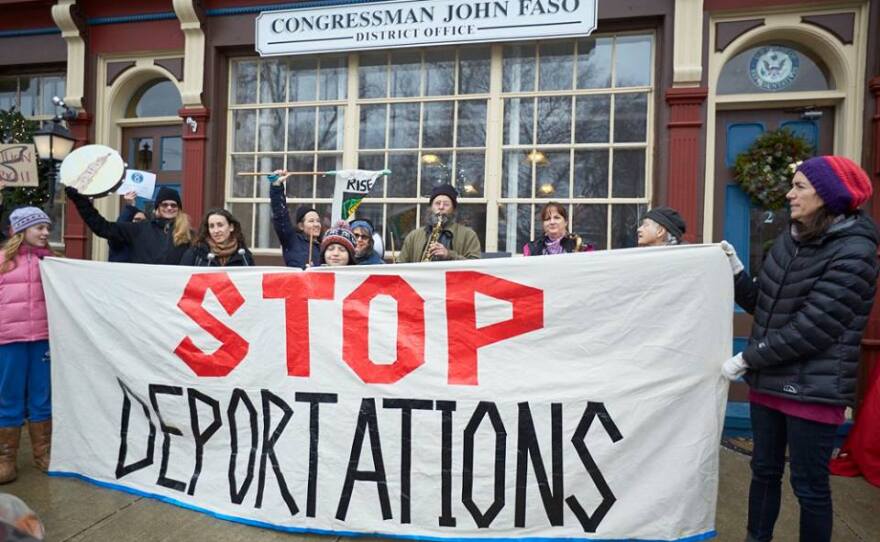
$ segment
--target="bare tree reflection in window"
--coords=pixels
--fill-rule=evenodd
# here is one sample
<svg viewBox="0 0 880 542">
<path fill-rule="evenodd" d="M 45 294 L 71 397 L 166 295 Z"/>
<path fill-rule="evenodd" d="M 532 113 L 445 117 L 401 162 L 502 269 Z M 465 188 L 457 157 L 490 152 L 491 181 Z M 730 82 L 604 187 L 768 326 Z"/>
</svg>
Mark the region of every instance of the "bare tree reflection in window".
<svg viewBox="0 0 880 542">
<path fill-rule="evenodd" d="M 455 51 L 452 49 L 430 49 L 425 51 L 425 90 L 424 95 L 429 96 L 452 95 L 455 93 Z"/>
<path fill-rule="evenodd" d="M 538 138 L 538 144 L 565 144 L 571 142 L 571 108 L 572 98 L 568 96 L 538 97 L 538 122 L 537 126 Z"/>
<path fill-rule="evenodd" d="M 286 60 L 266 60 L 261 63 L 260 74 L 260 99 L 261 103 L 280 103 L 286 101 L 286 92 L 288 64 Z"/>
<path fill-rule="evenodd" d="M 458 101 L 458 124 L 457 147 L 483 147 L 486 143 L 486 132 L 487 102 L 483 100 Z"/>
<path fill-rule="evenodd" d="M 488 93 L 490 84 L 490 56 L 491 48 L 487 46 L 479 46 L 459 49 L 459 94 Z"/>
<path fill-rule="evenodd" d="M 539 90 L 568 90 L 573 87 L 574 59 L 574 43 L 570 41 L 556 41 L 558 42 L 542 43 L 539 48 Z"/>
<path fill-rule="evenodd" d="M 345 108 L 341 106 L 319 107 L 318 123 L 317 146 L 318 150 L 342 150 L 343 142 L 343 122 Z"/>
</svg>

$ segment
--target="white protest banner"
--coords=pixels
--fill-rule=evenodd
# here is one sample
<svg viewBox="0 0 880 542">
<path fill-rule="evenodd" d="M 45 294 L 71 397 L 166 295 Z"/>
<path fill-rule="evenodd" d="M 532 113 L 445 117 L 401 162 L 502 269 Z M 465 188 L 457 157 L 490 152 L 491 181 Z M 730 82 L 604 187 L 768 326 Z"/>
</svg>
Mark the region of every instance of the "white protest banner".
<svg viewBox="0 0 880 542">
<path fill-rule="evenodd" d="M 390 174 L 390 170 L 369 171 L 365 170 L 341 170 L 337 171 L 328 171 L 326 175 L 335 175 L 334 194 L 331 209 L 331 215 L 332 223 L 342 220 L 347 222 L 353 219 L 361 202 L 371 191 L 379 176 Z"/>
<path fill-rule="evenodd" d="M 152 199 L 156 181 L 156 174 L 148 171 L 133 170 L 128 169 L 121 185 L 116 191 L 117 194 L 125 194 L 132 191 L 136 192 L 137 196 L 143 198 Z"/>
<path fill-rule="evenodd" d="M 54 425 L 51 471 L 170 502 L 226 519 L 294 532 L 385 535 L 435 540 L 487 539 L 698 540 L 713 538 L 718 480 L 718 451 L 728 384 L 719 368 L 731 352 L 733 291 L 728 262 L 718 246 L 688 246 L 479 261 L 298 270 L 250 267 L 207 271 L 194 268 L 130 265 L 122 274 L 114 264 L 47 258 L 41 265 L 49 315 Z M 137 286 L 143 302 L 130 304 L 130 292 Z"/>
<path fill-rule="evenodd" d="M 0 144 L 0 180 L 6 183 L 8 187 L 31 187 L 39 185 L 39 180 L 37 166 L 37 157 L 34 144 Z"/>
</svg>

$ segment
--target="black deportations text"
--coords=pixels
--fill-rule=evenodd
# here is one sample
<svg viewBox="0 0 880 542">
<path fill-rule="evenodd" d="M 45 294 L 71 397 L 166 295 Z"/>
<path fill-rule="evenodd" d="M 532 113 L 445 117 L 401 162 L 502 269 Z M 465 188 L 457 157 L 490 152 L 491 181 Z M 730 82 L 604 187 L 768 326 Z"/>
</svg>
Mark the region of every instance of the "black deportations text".
<svg viewBox="0 0 880 542">
<path fill-rule="evenodd" d="M 412 415 L 414 411 L 435 411 L 441 426 L 440 460 L 436 470 L 440 480 L 439 527 L 455 528 L 458 520 L 453 514 L 453 473 L 453 453 L 462 453 L 461 503 L 479 528 L 489 528 L 506 504 L 507 446 L 516 446 L 514 527 L 526 528 L 527 492 L 536 486 L 550 526 L 564 525 L 564 507 L 568 507 L 586 533 L 594 533 L 617 499 L 592 455 L 586 434 L 597 419 L 605 433 L 594 431 L 590 438 L 608 438 L 615 443 L 624 438 L 602 402 L 588 402 L 572 435 L 563 435 L 563 404 L 550 403 L 551 450 L 539 448 L 532 411 L 528 402 L 517 403 L 515 443 L 494 401 L 481 401 L 469 412 L 458 411 L 456 401 L 421 399 L 361 398 L 340 495 L 318 495 L 318 479 L 322 474 L 318 452 L 322 418 L 338 401 L 338 394 L 298 392 L 286 398 L 265 389 L 255 392 L 237 388 L 221 399 L 227 406 L 223 413 L 219 399 L 197 389 L 155 384 L 148 385 L 146 399 L 118 379 L 122 394 L 119 449 L 115 475 L 118 480 L 143 469 L 153 468 L 159 454 L 157 485 L 194 496 L 201 473 L 206 444 L 222 430 L 229 432 L 228 477 L 230 502 L 239 505 L 255 490 L 255 508 L 262 508 L 267 479 L 273 478 L 292 517 L 303 512 L 294 492 L 301 496 L 301 489 L 290 488 L 283 475 L 282 462 L 291 460 L 275 447 L 293 416 L 292 402 L 307 405 L 309 432 L 308 480 L 305 490 L 305 517 L 316 517 L 318 503 L 334 503 L 336 519 L 345 522 L 356 484 L 374 484 L 382 520 L 395 520 L 387 485 L 388 476 L 383 457 L 383 447 L 398 446 L 400 454 L 400 502 L 396 520 L 401 524 L 411 524 Z M 163 404 L 172 400 L 186 401 L 195 453 L 194 467 L 189 481 L 169 478 L 169 464 L 182 458 L 174 458 L 172 438 L 184 438 L 181 429 L 165 423 L 160 410 L 160 396 Z M 587 476 L 603 499 L 592 511 L 586 511 L 575 495 L 565 495 L 564 482 L 576 476 Z M 143 458 L 129 458 L 129 428 L 134 417 L 140 416 L 150 425 Z M 399 411 L 400 441 L 390 442 L 379 433 L 381 411 Z M 488 496 L 475 496 L 473 479 L 494 475 L 494 492 L 491 503 L 485 506 Z M 570 445 L 584 467 L 580 473 L 563 473 L 563 452 Z M 475 444 L 477 432 L 482 427 L 491 428 L 495 436 L 494 449 L 479 449 Z M 468 421 L 460 438 L 462 450 L 453 450 L 453 417 L 466 416 Z M 492 457 L 493 473 L 474 472 L 475 456 Z M 372 469 L 360 470 L 361 456 L 371 455 Z M 239 429 L 250 436 L 248 442 L 239 442 Z M 235 477 L 246 461 L 243 480 Z M 534 473 L 534 482 L 528 480 L 529 463 Z M 161 441 L 161 449 L 157 451 L 157 436 Z"/>
</svg>

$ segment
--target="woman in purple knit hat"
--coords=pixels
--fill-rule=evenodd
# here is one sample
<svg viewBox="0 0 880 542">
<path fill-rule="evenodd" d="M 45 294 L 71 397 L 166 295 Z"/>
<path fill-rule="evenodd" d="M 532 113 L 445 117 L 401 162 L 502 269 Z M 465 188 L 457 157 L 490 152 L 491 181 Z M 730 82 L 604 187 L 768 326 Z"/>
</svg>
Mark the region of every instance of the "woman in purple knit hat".
<svg viewBox="0 0 880 542">
<path fill-rule="evenodd" d="M 754 445 L 748 508 L 747 541 L 771 541 L 781 502 L 781 481 L 785 466 L 786 447 L 790 460 L 790 482 L 800 505 L 800 541 L 831 541 L 833 517 L 828 467 L 838 426 L 844 422 L 845 407 L 854 405 L 860 344 L 873 302 L 878 271 L 877 253 L 878 235 L 874 222 L 858 209 L 873 194 L 869 176 L 853 161 L 839 156 L 821 156 L 805 161 L 797 167 L 788 196 L 791 227 L 774 241 L 756 281 L 748 276 L 731 245 L 722 242 L 734 275 L 736 302 L 755 317 L 747 349 L 725 362 L 722 371 L 731 380 L 744 376 L 750 387 L 750 406 Z"/>
</svg>

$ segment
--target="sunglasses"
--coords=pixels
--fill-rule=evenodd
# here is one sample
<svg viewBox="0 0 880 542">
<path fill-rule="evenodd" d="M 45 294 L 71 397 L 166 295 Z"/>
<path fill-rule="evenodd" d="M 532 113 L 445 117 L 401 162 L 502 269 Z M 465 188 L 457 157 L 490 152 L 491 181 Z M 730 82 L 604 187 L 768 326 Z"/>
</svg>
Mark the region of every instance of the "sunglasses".
<svg viewBox="0 0 880 542">
<path fill-rule="evenodd" d="M 365 240 L 369 240 L 371 237 L 370 235 L 356 233 L 352 235 L 356 238 L 355 239 L 361 240 L 361 239 Z"/>
</svg>

